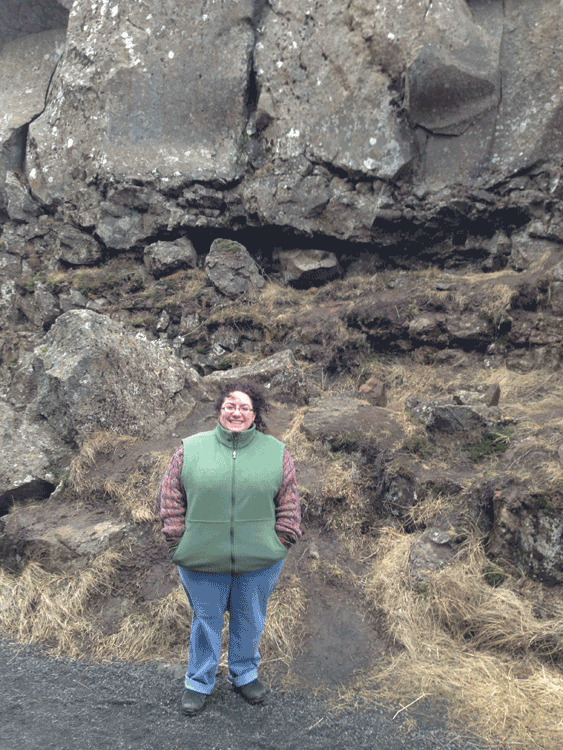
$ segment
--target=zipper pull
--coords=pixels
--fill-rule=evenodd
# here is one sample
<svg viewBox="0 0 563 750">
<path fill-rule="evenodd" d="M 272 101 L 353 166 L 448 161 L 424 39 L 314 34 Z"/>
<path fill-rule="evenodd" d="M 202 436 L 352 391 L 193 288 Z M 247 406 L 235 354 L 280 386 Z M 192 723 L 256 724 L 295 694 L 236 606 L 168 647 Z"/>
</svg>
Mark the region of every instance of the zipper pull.
<svg viewBox="0 0 563 750">
<path fill-rule="evenodd" d="M 233 460 L 236 460 L 237 446 L 237 437 L 239 436 L 234 435 L 233 438 Z"/>
</svg>

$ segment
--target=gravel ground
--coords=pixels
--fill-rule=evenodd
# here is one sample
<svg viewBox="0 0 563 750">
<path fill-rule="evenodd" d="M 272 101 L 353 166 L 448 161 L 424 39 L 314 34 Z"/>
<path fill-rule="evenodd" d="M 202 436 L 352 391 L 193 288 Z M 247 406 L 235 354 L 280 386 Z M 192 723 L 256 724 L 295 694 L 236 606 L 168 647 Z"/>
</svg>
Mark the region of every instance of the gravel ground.
<svg viewBox="0 0 563 750">
<path fill-rule="evenodd" d="M 260 707 L 248 705 L 234 692 L 226 680 L 220 678 L 204 711 L 195 717 L 185 717 L 179 708 L 184 681 L 158 665 L 115 664 L 103 665 L 48 658 L 37 649 L 0 641 L 0 677 L 3 699 L 0 714 L 0 750 L 170 750 L 294 750 L 319 750 L 349 747 L 358 750 L 440 750 L 485 750 L 485 746 L 476 744 L 447 730 L 438 718 L 419 710 L 414 720 L 410 709 L 393 720 L 393 713 L 385 709 L 332 712 L 323 700 L 310 694 L 273 689 L 267 705 Z"/>
</svg>

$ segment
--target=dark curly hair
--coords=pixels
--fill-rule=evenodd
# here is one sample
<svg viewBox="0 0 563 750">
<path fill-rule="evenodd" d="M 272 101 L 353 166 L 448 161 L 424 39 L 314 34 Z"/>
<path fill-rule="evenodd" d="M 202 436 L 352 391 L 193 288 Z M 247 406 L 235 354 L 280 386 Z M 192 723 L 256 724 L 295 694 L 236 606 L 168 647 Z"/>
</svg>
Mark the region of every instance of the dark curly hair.
<svg viewBox="0 0 563 750">
<path fill-rule="evenodd" d="M 245 379 L 230 380 L 220 384 L 217 398 L 215 404 L 215 411 L 218 415 L 226 398 L 232 393 L 236 391 L 242 392 L 250 397 L 255 415 L 254 423 L 258 431 L 267 433 L 267 427 L 263 417 L 269 412 L 270 406 L 264 388 L 257 382 Z"/>
</svg>

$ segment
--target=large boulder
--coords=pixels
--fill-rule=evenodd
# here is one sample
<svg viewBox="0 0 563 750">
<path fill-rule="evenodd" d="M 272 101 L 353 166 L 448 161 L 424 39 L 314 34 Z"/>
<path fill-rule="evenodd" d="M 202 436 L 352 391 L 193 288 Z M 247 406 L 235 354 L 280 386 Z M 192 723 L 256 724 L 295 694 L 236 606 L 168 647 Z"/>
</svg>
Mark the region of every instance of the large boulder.
<svg viewBox="0 0 563 750">
<path fill-rule="evenodd" d="M 144 255 L 144 261 L 145 265 L 151 274 L 156 278 L 173 273 L 178 270 L 186 268 L 194 268 L 197 263 L 197 255 L 194 247 L 190 240 L 186 238 L 180 238 L 175 241 L 161 241 L 151 244 L 145 248 Z"/>
<path fill-rule="evenodd" d="M 211 4 L 203 11 L 198 4 L 186 3 L 179 14 L 177 4 L 171 0 L 156 3 L 144 0 L 126 8 L 105 3 L 94 9 L 89 3 L 75 2 L 70 16 L 67 37 L 67 52 L 62 61 L 44 114 L 30 128 L 33 146 L 28 156 L 32 189 L 48 204 L 66 201 L 75 190 L 75 177 L 84 185 L 97 175 L 151 180 L 155 172 L 169 185 L 186 181 L 231 181 L 240 173 L 237 161 L 240 140 L 246 124 L 246 96 L 250 61 L 254 40 L 254 0 L 226 4 Z"/>
<path fill-rule="evenodd" d="M 261 289 L 265 286 L 266 282 L 260 271 L 259 267 L 245 247 L 241 244 L 235 241 L 224 239 L 215 239 L 212 244 L 209 252 L 205 259 L 205 268 L 208 278 L 221 293 L 232 298 Z"/>
<path fill-rule="evenodd" d="M 35 350 L 36 356 L 34 364 L 37 375 L 38 411 L 48 422 L 60 438 L 66 441 L 78 442 L 97 430 L 109 430 L 119 433 L 143 436 L 165 434 L 171 423 L 192 409 L 196 401 L 190 391 L 199 392 L 199 376 L 168 348 L 129 331 L 106 316 L 87 310 L 72 310 L 60 316 L 45 338 L 44 343 Z"/>
<path fill-rule="evenodd" d="M 557 0 L 548 0 L 542 3 L 508 0 L 499 12 L 504 12 L 501 54 L 502 82 L 502 98 L 492 141 L 491 163 L 496 174 L 508 174 L 523 170 L 534 164 L 547 162 L 560 163 L 563 153 L 562 129 L 563 125 L 563 100 L 561 94 L 561 79 L 563 72 L 563 45 L 561 5 Z"/>
<path fill-rule="evenodd" d="M 436 434 L 459 436 L 467 441 L 481 437 L 487 430 L 492 431 L 501 424 L 501 414 L 497 407 L 480 404 L 453 404 L 437 400 L 430 402 L 409 402 L 408 406 L 411 414 L 423 424 L 429 432 Z"/>
<path fill-rule="evenodd" d="M 408 66 L 406 83 L 407 103 L 410 118 L 417 124 L 436 134 L 461 135 L 485 113 L 499 104 L 501 95 L 500 82 L 500 25 L 495 27 L 489 14 L 487 24 L 477 13 L 473 14 L 464 0 L 450 0 L 450 3 L 432 3 L 428 8 L 422 33 L 423 45 Z"/>
<path fill-rule="evenodd" d="M 366 452 L 371 459 L 380 453 L 391 452 L 400 447 L 405 437 L 403 428 L 392 411 L 385 408 L 375 406 L 360 398 L 345 396 L 331 396 L 313 399 L 302 421 L 302 429 L 310 439 L 326 441 L 335 450 L 344 450 L 348 452 L 358 450 Z"/>
<path fill-rule="evenodd" d="M 489 554 L 511 563 L 517 568 L 538 579 L 553 584 L 563 583 L 563 522 L 561 514 L 562 502 L 560 488 L 553 484 L 546 491 L 545 486 L 538 486 L 544 477 L 542 471 L 537 470 L 538 452 L 534 451 L 535 482 L 520 482 L 514 479 L 504 483 L 500 480 L 492 498 L 493 520 L 493 527 L 489 542 Z M 526 451 L 522 448 L 520 458 L 526 459 Z"/>
<path fill-rule="evenodd" d="M 58 259 L 70 265 L 93 265 L 97 263 L 101 260 L 103 252 L 102 248 L 95 238 L 69 225 L 63 225 L 57 229 L 56 236 L 56 246 L 54 255 Z"/>
<path fill-rule="evenodd" d="M 310 393 L 304 373 L 292 354 L 290 350 L 284 350 L 253 365 L 239 367 L 226 371 L 218 371 L 205 377 L 203 381 L 206 387 L 211 390 L 222 383 L 235 379 L 243 378 L 257 381 L 262 384 L 273 399 L 280 402 L 297 406 L 303 406 L 309 401 Z"/>
<path fill-rule="evenodd" d="M 394 110 L 389 89 L 389 76 L 382 65 L 374 64 L 372 49 L 359 27 L 369 16 L 376 26 L 381 15 L 365 8 L 363 3 L 353 3 L 351 9 L 332 2 L 317 3 L 314 8 L 297 0 L 284 1 L 276 0 L 266 8 L 256 50 L 256 67 L 260 93 L 257 104 L 258 126 L 265 125 L 263 135 L 274 143 L 274 152 L 287 159 L 305 153 L 315 164 L 331 163 L 335 168 L 390 180 L 411 160 L 413 153 L 410 137 Z M 309 180 L 309 195 L 320 190 Z"/>
<path fill-rule="evenodd" d="M 297 0 L 212 4 L 204 9 L 189 3 L 180 15 L 171 0 L 156 4 L 143 0 L 124 13 L 120 5 L 93 5 L 78 0 L 73 4 L 66 33 L 66 50 L 48 82 L 53 56 L 29 73 L 46 97 L 32 107 L 20 73 L 8 86 L 12 113 L 24 102 L 25 110 L 9 126 L 4 144 L 26 174 L 33 196 L 80 227 L 90 229 L 110 248 L 125 249 L 193 227 L 236 228 L 247 225 L 287 227 L 310 236 L 327 235 L 360 243 L 395 244 L 388 236 L 405 230 L 428 192 L 444 190 L 445 203 L 455 199 L 460 184 L 467 190 L 497 187 L 535 165 L 553 164 L 555 182 L 561 154 L 561 25 L 559 0 L 468 3 L 464 0 L 424 3 L 414 0 L 384 4 L 374 13 L 371 0 L 353 0 L 345 6 L 326 0 L 308 6 Z M 11 45 L 33 49 L 32 39 L 21 37 L 5 44 L 6 70 L 16 67 L 19 53 Z M 21 192 L 13 181 L 12 217 L 25 217 L 26 183 Z M 63 15 L 56 0 L 36 0 L 46 18 L 49 5 Z"/>
</svg>

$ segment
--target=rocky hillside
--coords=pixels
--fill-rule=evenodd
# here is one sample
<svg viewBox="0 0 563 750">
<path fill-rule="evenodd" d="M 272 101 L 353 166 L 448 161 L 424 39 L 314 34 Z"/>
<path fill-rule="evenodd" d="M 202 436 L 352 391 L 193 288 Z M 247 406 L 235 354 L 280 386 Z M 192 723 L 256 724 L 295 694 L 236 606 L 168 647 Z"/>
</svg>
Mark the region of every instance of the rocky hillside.
<svg viewBox="0 0 563 750">
<path fill-rule="evenodd" d="M 276 2 L 190 3 L 179 16 L 176 3 L 140 1 L 133 7 L 93 0 L 4 0 L 0 9 L 0 394 L 0 626 L 13 637 L 47 642 L 59 654 L 185 662 L 189 617 L 151 511 L 158 478 L 182 436 L 213 424 L 212 401 L 216 383 L 241 369 L 266 384 L 273 402 L 269 429 L 286 442 L 296 461 L 304 511 L 304 540 L 288 559 L 264 643 L 265 660 L 277 676 L 333 687 L 353 701 L 399 694 L 405 704 L 423 694 L 447 701 L 455 715 L 483 738 L 560 748 L 559 714 L 563 562 L 562 403 L 560 379 L 563 300 L 560 42 L 563 12 L 557 0 L 444 0 Z"/>
</svg>

